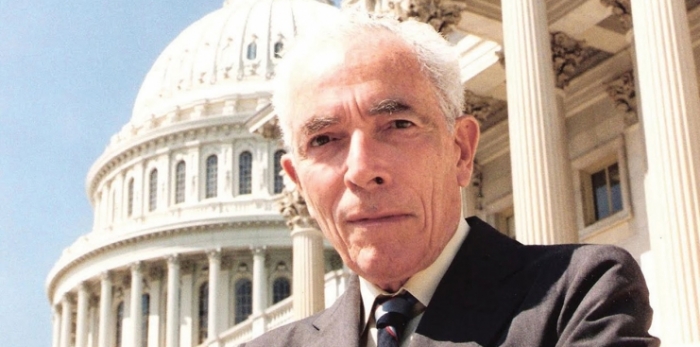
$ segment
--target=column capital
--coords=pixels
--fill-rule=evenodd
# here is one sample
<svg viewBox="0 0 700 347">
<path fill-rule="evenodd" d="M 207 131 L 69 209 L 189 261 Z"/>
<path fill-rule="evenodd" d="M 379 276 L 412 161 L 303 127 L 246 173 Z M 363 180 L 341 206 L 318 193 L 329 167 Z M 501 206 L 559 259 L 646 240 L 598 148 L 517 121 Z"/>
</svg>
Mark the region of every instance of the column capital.
<svg viewBox="0 0 700 347">
<path fill-rule="evenodd" d="M 181 258 L 179 254 L 175 253 L 167 256 L 166 259 L 168 266 L 168 267 L 175 266 L 179 266 Z"/>
<path fill-rule="evenodd" d="M 83 293 L 87 293 L 89 289 L 89 284 L 88 286 L 87 282 L 83 281 L 84 282 L 80 282 L 77 286 L 78 293 L 85 292 Z"/>
<path fill-rule="evenodd" d="M 633 70 L 629 70 L 614 78 L 611 82 L 604 83 L 607 93 L 612 100 L 616 109 L 625 115 L 625 122 L 629 125 L 636 123 L 638 119 L 637 112 L 637 106 L 635 80 Z"/>
<path fill-rule="evenodd" d="M 100 273 L 99 277 L 101 282 L 105 283 L 106 282 L 111 282 L 112 280 L 112 273 L 108 270 Z"/>
<path fill-rule="evenodd" d="M 608 7 L 612 7 L 612 11 L 624 29 L 628 30 L 632 28 L 632 23 L 631 0 L 600 0 L 602 4 Z"/>
<path fill-rule="evenodd" d="M 253 254 L 254 255 L 265 255 L 267 247 L 267 246 L 264 245 L 260 246 L 251 246 L 253 245 L 249 246 L 249 247 Z"/>
<path fill-rule="evenodd" d="M 304 199 L 293 184 L 285 185 L 285 188 L 276 202 L 282 215 L 286 220 L 286 223 L 289 228 L 293 230 L 297 227 L 314 228 L 318 228 L 315 220 L 310 215 L 306 203 Z"/>
<path fill-rule="evenodd" d="M 208 258 L 210 262 L 213 261 L 219 262 L 221 261 L 222 253 L 221 248 L 217 248 L 215 249 L 211 249 L 207 251 L 206 252 Z"/>
<path fill-rule="evenodd" d="M 130 265 L 130 269 L 132 273 L 141 273 L 143 270 L 143 263 L 140 261 L 138 261 L 131 264 Z"/>
<path fill-rule="evenodd" d="M 554 72 L 556 80 L 556 87 L 562 89 L 568 86 L 570 81 L 578 71 L 579 66 L 590 55 L 584 41 L 575 39 L 563 32 L 552 32 L 550 35 Z"/>
<path fill-rule="evenodd" d="M 66 292 L 61 299 L 61 303 L 62 309 L 64 305 L 71 305 L 75 303 L 74 296 L 72 293 L 68 292 Z"/>
</svg>

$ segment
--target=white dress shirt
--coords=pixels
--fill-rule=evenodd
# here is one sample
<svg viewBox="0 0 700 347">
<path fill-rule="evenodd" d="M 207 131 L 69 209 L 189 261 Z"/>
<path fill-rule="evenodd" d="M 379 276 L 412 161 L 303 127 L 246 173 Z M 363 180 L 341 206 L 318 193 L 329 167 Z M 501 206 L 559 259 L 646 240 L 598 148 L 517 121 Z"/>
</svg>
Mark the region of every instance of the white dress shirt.
<svg viewBox="0 0 700 347">
<path fill-rule="evenodd" d="M 381 295 L 392 296 L 406 291 L 413 295 L 423 307 L 427 307 L 440 281 L 452 262 L 469 231 L 469 226 L 464 219 L 460 217 L 460 221 L 454 234 L 441 253 L 431 265 L 415 274 L 395 293 L 389 293 L 385 291 L 361 277 L 360 278 L 360 290 L 364 312 L 364 322 L 360 344 L 369 347 L 376 347 L 377 339 L 377 331 L 373 311 L 373 306 L 376 298 Z M 417 327 L 422 317 L 422 312 L 409 321 L 401 338 L 400 347 L 408 346 Z"/>
</svg>

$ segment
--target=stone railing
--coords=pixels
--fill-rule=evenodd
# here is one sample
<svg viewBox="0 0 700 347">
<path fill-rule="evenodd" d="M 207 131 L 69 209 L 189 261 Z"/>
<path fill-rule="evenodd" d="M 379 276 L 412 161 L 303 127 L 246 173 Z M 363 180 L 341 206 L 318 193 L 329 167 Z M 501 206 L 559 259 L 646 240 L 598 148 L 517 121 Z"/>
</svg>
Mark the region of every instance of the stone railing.
<svg viewBox="0 0 700 347">
<path fill-rule="evenodd" d="M 227 347 L 234 347 L 253 338 L 253 325 L 252 318 L 241 323 L 236 325 L 222 334 L 220 336 L 218 343 L 219 345 Z"/>
<path fill-rule="evenodd" d="M 293 313 L 292 297 L 289 297 L 282 301 L 281 301 L 267 309 L 264 314 L 266 323 L 267 330 L 271 330 L 288 323 L 292 321 Z"/>
<path fill-rule="evenodd" d="M 265 310 L 262 314 L 255 317 L 251 316 L 245 321 L 231 328 L 220 335 L 215 344 L 210 344 L 209 347 L 219 346 L 234 347 L 239 345 L 261 335 L 265 332 L 292 322 L 294 318 L 293 309 L 293 298 L 290 296 Z M 329 272 L 325 276 L 325 289 L 326 307 L 329 307 L 345 290 L 347 279 L 350 273 L 347 270 L 341 269 Z"/>
<path fill-rule="evenodd" d="M 254 317 L 252 316 L 243 322 L 237 325 L 220 335 L 218 342 L 218 346 L 233 347 L 237 346 L 241 343 L 248 341 L 256 337 L 261 335 L 265 332 L 285 324 L 291 322 L 293 318 L 293 307 L 292 305 L 293 299 L 291 296 L 266 309 L 261 316 Z"/>
</svg>

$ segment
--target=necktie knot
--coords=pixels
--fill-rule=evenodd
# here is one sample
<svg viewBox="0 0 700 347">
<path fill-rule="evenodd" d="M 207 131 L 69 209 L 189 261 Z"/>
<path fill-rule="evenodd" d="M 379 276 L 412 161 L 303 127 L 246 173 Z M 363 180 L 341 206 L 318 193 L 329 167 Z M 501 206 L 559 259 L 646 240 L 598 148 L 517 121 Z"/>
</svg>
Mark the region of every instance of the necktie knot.
<svg viewBox="0 0 700 347">
<path fill-rule="evenodd" d="M 412 318 L 412 314 L 417 301 L 410 293 L 406 292 L 403 294 L 387 298 L 383 301 L 379 301 L 375 312 L 376 326 L 378 330 L 378 347 L 391 346 L 398 346 L 402 334 L 408 322 Z"/>
</svg>

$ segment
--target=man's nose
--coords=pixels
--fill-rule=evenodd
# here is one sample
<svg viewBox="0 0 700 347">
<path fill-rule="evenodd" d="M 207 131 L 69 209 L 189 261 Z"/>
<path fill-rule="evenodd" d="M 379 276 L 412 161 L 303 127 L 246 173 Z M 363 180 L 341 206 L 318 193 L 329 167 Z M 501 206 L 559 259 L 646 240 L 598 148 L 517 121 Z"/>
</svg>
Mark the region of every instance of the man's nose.
<svg viewBox="0 0 700 347">
<path fill-rule="evenodd" d="M 344 180 L 347 186 L 352 188 L 357 187 L 364 189 L 372 189 L 389 184 L 391 179 L 388 170 L 386 154 L 382 144 L 380 142 L 363 132 L 357 131 L 351 135 L 346 161 L 346 168 Z"/>
</svg>

